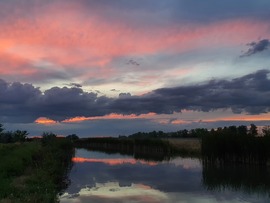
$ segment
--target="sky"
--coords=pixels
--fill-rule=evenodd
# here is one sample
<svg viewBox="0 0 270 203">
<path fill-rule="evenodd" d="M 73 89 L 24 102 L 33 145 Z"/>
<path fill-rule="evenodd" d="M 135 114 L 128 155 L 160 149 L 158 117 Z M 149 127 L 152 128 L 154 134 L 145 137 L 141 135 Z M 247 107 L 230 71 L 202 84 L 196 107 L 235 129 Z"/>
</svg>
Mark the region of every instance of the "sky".
<svg viewBox="0 0 270 203">
<path fill-rule="evenodd" d="M 40 135 L 44 132 L 53 132 L 61 135 L 76 134 L 82 137 L 127 135 L 141 131 L 161 130 L 167 132 L 195 128 L 213 128 L 234 125 L 248 125 L 252 122 L 260 126 L 270 124 L 270 0 L 206 0 L 202 1 L 192 0 L 97 0 L 0 0 L 0 121 L 7 130 L 25 129 L 33 136 Z"/>
</svg>

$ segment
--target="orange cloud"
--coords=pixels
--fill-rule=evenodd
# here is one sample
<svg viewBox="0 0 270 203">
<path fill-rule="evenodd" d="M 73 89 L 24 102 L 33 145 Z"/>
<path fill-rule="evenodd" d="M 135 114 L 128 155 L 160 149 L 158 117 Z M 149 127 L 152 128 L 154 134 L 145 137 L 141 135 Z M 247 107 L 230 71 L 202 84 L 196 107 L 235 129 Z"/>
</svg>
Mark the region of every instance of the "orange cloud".
<svg viewBox="0 0 270 203">
<path fill-rule="evenodd" d="M 174 120 L 170 123 L 176 125 L 186 124 L 190 124 L 191 122 L 183 120 L 180 120 L 176 119 L 178 120 Z"/>
<path fill-rule="evenodd" d="M 50 125 L 57 124 L 57 122 L 53 120 L 43 117 L 41 117 L 37 119 L 36 118 L 35 123 L 45 125 Z"/>
<path fill-rule="evenodd" d="M 157 114 L 155 113 L 150 113 L 138 115 L 133 114 L 127 115 L 112 113 L 111 114 L 103 116 L 87 117 L 76 117 L 64 120 L 64 121 L 61 122 L 66 123 L 81 122 L 89 120 L 103 120 L 107 119 L 111 120 L 120 119 L 143 119 L 152 118 Z"/>
</svg>

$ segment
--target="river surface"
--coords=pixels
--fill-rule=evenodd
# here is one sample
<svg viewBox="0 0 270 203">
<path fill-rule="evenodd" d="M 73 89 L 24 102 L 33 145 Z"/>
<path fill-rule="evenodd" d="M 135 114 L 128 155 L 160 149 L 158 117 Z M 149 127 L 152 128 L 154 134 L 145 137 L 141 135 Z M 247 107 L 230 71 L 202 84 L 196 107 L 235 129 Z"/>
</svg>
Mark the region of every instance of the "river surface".
<svg viewBox="0 0 270 203">
<path fill-rule="evenodd" d="M 90 202 L 97 203 L 192 203 L 231 202 L 236 203 L 241 202 L 250 202 L 254 203 L 265 202 L 270 202 L 269 177 L 269 170 L 264 168 L 262 169 L 257 167 L 246 170 L 247 167 L 224 167 L 207 165 L 203 165 L 200 159 L 175 157 L 168 160 L 158 161 L 135 159 L 131 156 L 118 154 L 108 154 L 101 152 L 90 151 L 83 149 L 77 149 L 76 154 L 73 160 L 74 164 L 70 172 L 69 177 L 71 182 L 69 186 L 60 197 L 60 203 L 86 203 Z"/>
</svg>

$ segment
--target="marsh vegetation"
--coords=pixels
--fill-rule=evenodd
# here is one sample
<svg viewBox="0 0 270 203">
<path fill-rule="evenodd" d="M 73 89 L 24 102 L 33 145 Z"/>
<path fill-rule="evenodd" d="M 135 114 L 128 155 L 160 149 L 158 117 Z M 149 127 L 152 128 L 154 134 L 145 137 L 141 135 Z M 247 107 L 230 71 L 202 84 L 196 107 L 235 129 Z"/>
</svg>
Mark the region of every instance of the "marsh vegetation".
<svg viewBox="0 0 270 203">
<path fill-rule="evenodd" d="M 33 203 L 48 202 L 48 203 L 57 202 L 58 194 L 60 192 L 68 185 L 68 172 L 72 165 L 71 160 L 74 152 L 72 144 L 68 139 L 60 139 L 51 133 L 45 133 L 43 138 L 38 140 L 34 140 L 30 142 L 21 142 L 0 144 L 0 202 L 29 202 Z"/>
</svg>

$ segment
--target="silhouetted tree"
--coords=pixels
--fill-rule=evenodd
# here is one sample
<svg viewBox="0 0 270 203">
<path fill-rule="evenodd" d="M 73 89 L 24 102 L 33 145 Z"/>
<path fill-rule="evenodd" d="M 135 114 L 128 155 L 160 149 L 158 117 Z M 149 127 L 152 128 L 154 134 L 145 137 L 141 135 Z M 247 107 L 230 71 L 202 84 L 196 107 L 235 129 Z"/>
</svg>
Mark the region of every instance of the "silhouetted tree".
<svg viewBox="0 0 270 203">
<path fill-rule="evenodd" d="M 247 133 L 248 131 L 246 126 L 242 125 L 240 127 L 239 125 L 237 129 L 238 135 L 247 135 Z"/>
<path fill-rule="evenodd" d="M 209 132 L 207 129 L 203 128 L 195 128 L 197 129 L 193 129 L 189 131 L 189 135 L 190 137 L 194 137 L 201 138 L 201 137 L 206 135 L 210 133 Z"/>
<path fill-rule="evenodd" d="M 17 131 L 13 132 L 13 136 L 11 137 L 13 137 L 13 141 L 16 142 L 24 142 L 26 140 L 28 133 L 27 131 L 15 130 Z"/>
<path fill-rule="evenodd" d="M 228 129 L 228 133 L 232 135 L 237 135 L 237 127 L 235 126 L 229 126 Z"/>
<path fill-rule="evenodd" d="M 270 134 L 270 126 L 265 126 L 265 128 L 264 126 L 262 130 L 263 136 L 268 136 L 269 138 Z"/>
<path fill-rule="evenodd" d="M 0 136 L 1 134 L 4 130 L 3 126 L 0 122 Z"/>
<path fill-rule="evenodd" d="M 74 141 L 79 139 L 79 138 L 76 134 L 72 134 L 67 136 L 66 137 L 66 138 Z"/>
<path fill-rule="evenodd" d="M 54 140 L 55 140 L 56 136 L 57 138 L 56 134 L 55 134 L 51 132 L 43 132 L 42 137 L 42 139 L 41 140 L 43 145 L 47 145 L 48 144 Z"/>
<path fill-rule="evenodd" d="M 250 124 L 249 135 L 254 136 L 258 135 L 258 133 L 257 126 L 254 124 Z"/>
<path fill-rule="evenodd" d="M 12 131 L 8 131 L 6 132 L 2 132 L 0 138 L 0 143 L 9 143 L 13 142 L 13 132 Z"/>
</svg>

